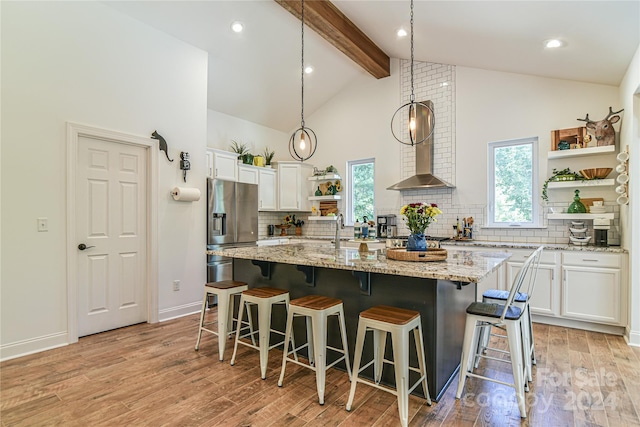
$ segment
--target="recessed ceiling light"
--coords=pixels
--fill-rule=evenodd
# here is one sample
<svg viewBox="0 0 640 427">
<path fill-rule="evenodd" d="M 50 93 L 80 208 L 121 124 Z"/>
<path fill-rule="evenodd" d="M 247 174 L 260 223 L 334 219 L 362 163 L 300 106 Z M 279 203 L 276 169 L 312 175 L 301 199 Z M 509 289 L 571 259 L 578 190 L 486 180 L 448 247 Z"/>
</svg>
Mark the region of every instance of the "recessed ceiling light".
<svg viewBox="0 0 640 427">
<path fill-rule="evenodd" d="M 242 32 L 244 27 L 242 23 L 238 21 L 234 21 L 231 25 L 231 29 L 235 32 L 238 33 Z"/>
<path fill-rule="evenodd" d="M 308 74 L 312 73 L 314 70 L 315 69 L 311 66 L 306 66 L 304 70 L 305 73 Z"/>
<path fill-rule="evenodd" d="M 406 37 L 408 34 L 406 30 L 401 28 L 402 29 L 397 30 L 397 36 L 400 37 Z"/>
<path fill-rule="evenodd" d="M 544 44 L 546 48 L 557 48 L 562 47 L 566 44 L 562 41 L 557 39 L 548 39 L 550 40 L 546 40 Z"/>
</svg>

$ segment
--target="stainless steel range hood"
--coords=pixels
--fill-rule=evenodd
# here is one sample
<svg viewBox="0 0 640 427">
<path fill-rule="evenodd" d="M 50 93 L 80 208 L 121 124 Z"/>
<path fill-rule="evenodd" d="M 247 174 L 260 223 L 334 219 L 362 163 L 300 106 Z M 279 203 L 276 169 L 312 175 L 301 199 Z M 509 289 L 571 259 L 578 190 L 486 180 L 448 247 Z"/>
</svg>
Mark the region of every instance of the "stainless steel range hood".
<svg viewBox="0 0 640 427">
<path fill-rule="evenodd" d="M 416 174 L 387 188 L 389 190 L 405 190 L 414 189 L 437 188 L 454 188 L 456 187 L 433 175 L 433 135 L 424 142 L 415 146 L 416 150 Z M 417 129 L 427 130 L 430 126 L 426 124 L 422 126 L 418 123 Z M 431 101 L 422 102 L 427 105 L 433 110 L 433 105 Z M 417 135 L 418 140 L 425 136 Z M 430 116 L 422 119 L 429 120 Z"/>
</svg>

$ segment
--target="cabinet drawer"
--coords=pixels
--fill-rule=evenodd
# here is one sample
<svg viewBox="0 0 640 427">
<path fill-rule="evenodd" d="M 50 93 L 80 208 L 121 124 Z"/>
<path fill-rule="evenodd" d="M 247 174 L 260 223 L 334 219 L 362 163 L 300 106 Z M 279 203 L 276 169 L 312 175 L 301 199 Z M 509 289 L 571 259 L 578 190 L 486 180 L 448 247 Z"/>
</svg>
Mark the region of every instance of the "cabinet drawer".
<svg viewBox="0 0 640 427">
<path fill-rule="evenodd" d="M 518 262 L 523 263 L 535 250 L 530 250 L 514 249 L 510 250 L 508 249 L 505 251 L 513 254 L 508 260 L 508 262 Z M 555 265 L 557 260 L 556 258 L 557 252 L 543 250 L 540 260 L 540 264 L 548 264 Z"/>
<path fill-rule="evenodd" d="M 611 254 L 591 252 L 583 252 L 562 252 L 562 261 L 563 265 L 589 266 L 596 267 L 621 268 L 621 257 L 617 254 Z"/>
</svg>

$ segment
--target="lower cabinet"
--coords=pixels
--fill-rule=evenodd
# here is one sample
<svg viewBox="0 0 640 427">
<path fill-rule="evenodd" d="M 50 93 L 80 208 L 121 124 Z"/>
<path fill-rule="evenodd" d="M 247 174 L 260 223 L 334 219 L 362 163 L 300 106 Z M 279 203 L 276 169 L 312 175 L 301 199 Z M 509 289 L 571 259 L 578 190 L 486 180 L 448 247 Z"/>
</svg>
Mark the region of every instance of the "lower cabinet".
<svg viewBox="0 0 640 427">
<path fill-rule="evenodd" d="M 563 253 L 562 272 L 563 276 L 562 297 L 562 316 L 567 318 L 619 325 L 623 319 L 622 315 L 625 308 L 621 303 L 622 299 L 621 274 L 621 257 L 615 254 Z"/>
<path fill-rule="evenodd" d="M 531 314 L 553 318 L 595 323 L 614 326 L 626 326 L 627 279 L 625 273 L 627 254 L 597 252 L 593 251 L 557 251 L 545 250 L 542 254 L 530 303 Z M 473 250 L 506 252 L 513 253 L 502 269 L 495 271 L 478 283 L 478 300 L 482 299 L 482 293 L 488 289 L 509 289 L 514 279 L 533 249 L 509 249 L 486 247 L 470 247 L 449 245 L 444 247 L 451 250 Z"/>
</svg>

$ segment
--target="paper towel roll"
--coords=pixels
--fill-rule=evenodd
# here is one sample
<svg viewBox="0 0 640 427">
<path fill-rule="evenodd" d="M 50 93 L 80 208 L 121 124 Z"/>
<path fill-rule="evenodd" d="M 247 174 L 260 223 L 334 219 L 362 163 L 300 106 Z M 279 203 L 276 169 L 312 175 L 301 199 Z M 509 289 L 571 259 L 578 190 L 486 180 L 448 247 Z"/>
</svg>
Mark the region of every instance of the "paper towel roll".
<svg viewBox="0 0 640 427">
<path fill-rule="evenodd" d="M 194 188 L 174 187 L 171 193 L 174 200 L 179 201 L 183 201 L 187 202 L 198 201 L 200 198 L 200 189 Z"/>
</svg>

